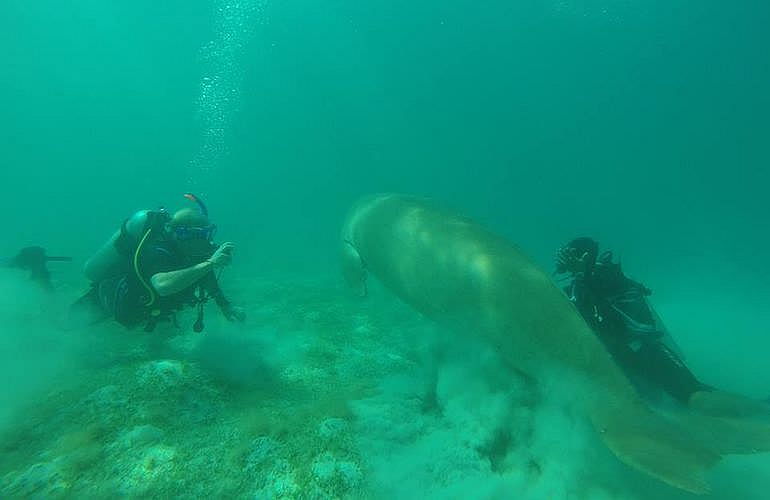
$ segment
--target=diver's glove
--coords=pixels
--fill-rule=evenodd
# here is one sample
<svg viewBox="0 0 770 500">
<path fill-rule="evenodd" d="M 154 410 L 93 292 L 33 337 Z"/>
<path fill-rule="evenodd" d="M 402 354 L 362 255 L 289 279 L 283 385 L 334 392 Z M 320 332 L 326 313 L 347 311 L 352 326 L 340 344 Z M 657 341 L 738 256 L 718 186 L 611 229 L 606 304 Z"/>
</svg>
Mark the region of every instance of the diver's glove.
<svg viewBox="0 0 770 500">
<path fill-rule="evenodd" d="M 587 269 L 587 262 L 588 252 L 585 252 L 580 256 L 575 248 L 567 247 L 562 247 L 557 251 L 555 259 L 556 269 L 556 274 L 568 273 L 575 274 L 584 273 Z"/>
<path fill-rule="evenodd" d="M 244 322 L 246 317 L 244 309 L 238 306 L 228 305 L 222 308 L 222 312 L 226 319 L 230 321 Z"/>
</svg>

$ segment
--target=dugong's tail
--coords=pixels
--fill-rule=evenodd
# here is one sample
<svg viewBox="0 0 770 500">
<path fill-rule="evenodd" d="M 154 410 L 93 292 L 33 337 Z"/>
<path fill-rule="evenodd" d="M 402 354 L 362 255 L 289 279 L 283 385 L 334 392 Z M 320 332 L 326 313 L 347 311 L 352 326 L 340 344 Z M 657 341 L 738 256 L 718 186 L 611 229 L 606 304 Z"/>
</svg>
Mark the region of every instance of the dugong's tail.
<svg viewBox="0 0 770 500">
<path fill-rule="evenodd" d="M 712 443 L 713 448 L 723 454 L 749 454 L 762 453 L 770 451 L 770 422 L 761 419 L 726 417 L 714 417 L 692 414 L 682 418 L 691 434 L 698 437 L 702 442 Z"/>
<path fill-rule="evenodd" d="M 605 443 L 620 460 L 673 486 L 698 494 L 708 493 L 709 489 L 706 479 L 706 472 L 725 454 L 750 454 L 770 451 L 770 422 L 745 418 L 724 418 L 690 414 L 664 416 L 637 405 L 633 405 L 592 416 L 592 420 Z"/>
<path fill-rule="evenodd" d="M 594 419 L 594 424 L 604 442 L 619 459 L 630 466 L 651 475 L 672 486 L 697 494 L 704 494 L 710 491 L 706 478 L 707 471 L 719 461 L 721 454 L 699 439 L 695 438 L 681 425 L 641 407 L 637 407 L 633 415 L 628 415 L 629 410 L 617 408 L 612 412 Z"/>
</svg>

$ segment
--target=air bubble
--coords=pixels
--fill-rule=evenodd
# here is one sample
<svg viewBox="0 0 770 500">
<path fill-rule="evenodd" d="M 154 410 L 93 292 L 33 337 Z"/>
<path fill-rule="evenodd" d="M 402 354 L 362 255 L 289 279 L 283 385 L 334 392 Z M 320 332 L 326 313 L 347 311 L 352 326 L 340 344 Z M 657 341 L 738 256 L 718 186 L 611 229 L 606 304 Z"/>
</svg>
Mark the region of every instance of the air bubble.
<svg viewBox="0 0 770 500">
<path fill-rule="evenodd" d="M 199 188 L 209 180 L 204 178 L 214 170 L 226 151 L 226 135 L 232 116 L 238 109 L 242 79 L 241 59 L 243 50 L 254 35 L 254 27 L 264 21 L 255 17 L 263 11 L 265 0 L 219 0 L 215 13 L 215 38 L 201 47 L 201 60 L 204 65 L 204 75 L 201 80 L 199 96 L 196 102 L 198 107 L 197 114 L 202 129 L 200 145 L 196 154 L 189 163 L 188 185 L 192 188 Z"/>
</svg>

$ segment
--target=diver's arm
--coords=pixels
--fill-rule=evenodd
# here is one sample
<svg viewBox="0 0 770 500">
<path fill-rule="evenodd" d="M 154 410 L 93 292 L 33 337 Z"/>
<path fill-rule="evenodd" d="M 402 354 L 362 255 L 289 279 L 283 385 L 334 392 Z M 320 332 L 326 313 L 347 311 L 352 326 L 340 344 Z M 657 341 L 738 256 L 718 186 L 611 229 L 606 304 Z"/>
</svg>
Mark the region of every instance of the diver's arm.
<svg viewBox="0 0 770 500">
<path fill-rule="evenodd" d="M 198 264 L 177 271 L 163 272 L 153 275 L 151 279 L 151 284 L 158 294 L 163 297 L 175 294 L 195 284 L 213 270 L 214 265 L 209 259 Z"/>
<path fill-rule="evenodd" d="M 233 243 L 227 242 L 219 247 L 208 259 L 200 263 L 181 270 L 158 273 L 152 276 L 151 281 L 153 288 L 157 291 L 160 296 L 168 296 L 179 292 L 193 285 L 203 278 L 213 270 L 224 267 L 230 264 L 232 258 L 231 254 L 233 247 Z"/>
<path fill-rule="evenodd" d="M 577 305 L 581 305 L 587 300 L 588 290 L 587 281 L 585 273 L 580 272 L 571 274 L 572 281 L 564 290 L 572 302 L 573 302 Z"/>
<path fill-rule="evenodd" d="M 591 286 L 591 275 L 586 275 L 586 273 L 581 272 L 573 274 L 573 281 L 568 292 L 568 296 L 574 304 L 586 322 L 593 328 L 598 326 L 596 313 L 597 315 L 598 300 Z"/>
</svg>

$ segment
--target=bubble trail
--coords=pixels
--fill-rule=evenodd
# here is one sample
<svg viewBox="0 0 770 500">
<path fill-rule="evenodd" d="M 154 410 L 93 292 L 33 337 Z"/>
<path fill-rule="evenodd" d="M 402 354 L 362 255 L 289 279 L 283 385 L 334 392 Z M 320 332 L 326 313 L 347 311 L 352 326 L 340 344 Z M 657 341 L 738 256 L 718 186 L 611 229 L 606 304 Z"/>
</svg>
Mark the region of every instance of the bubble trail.
<svg viewBox="0 0 770 500">
<path fill-rule="evenodd" d="M 187 180 L 188 188 L 204 195 L 217 166 L 227 151 L 226 136 L 233 115 L 238 111 L 243 73 L 241 62 L 245 48 L 254 36 L 256 25 L 263 20 L 265 0 L 215 0 L 214 38 L 202 47 L 201 52 L 203 71 L 197 103 L 197 118 L 202 130 L 200 143 L 197 152 L 189 162 Z"/>
</svg>

